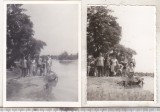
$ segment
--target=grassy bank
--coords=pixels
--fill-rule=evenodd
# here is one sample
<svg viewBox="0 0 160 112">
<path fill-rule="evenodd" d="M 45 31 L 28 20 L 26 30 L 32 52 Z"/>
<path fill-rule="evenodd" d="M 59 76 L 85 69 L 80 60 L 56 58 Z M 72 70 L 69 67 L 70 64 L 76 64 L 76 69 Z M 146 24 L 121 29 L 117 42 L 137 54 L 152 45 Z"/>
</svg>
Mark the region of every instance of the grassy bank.
<svg viewBox="0 0 160 112">
<path fill-rule="evenodd" d="M 137 86 L 133 87 L 125 88 L 121 85 L 119 83 L 122 79 L 119 77 L 88 77 L 87 80 L 87 100 L 90 101 L 153 101 L 154 97 L 154 94 L 151 92 L 147 90 L 142 90 L 144 89 Z"/>
</svg>

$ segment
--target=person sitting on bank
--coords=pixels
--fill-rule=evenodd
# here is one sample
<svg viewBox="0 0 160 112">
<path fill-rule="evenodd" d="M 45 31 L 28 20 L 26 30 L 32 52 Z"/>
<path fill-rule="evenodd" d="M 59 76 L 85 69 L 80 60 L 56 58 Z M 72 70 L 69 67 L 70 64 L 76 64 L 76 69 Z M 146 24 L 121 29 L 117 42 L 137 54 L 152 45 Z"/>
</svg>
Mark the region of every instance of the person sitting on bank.
<svg viewBox="0 0 160 112">
<path fill-rule="evenodd" d="M 134 75 L 134 66 L 133 62 L 130 62 L 129 66 L 128 67 L 128 78 L 132 79 Z"/>
<path fill-rule="evenodd" d="M 118 64 L 117 67 L 116 73 L 117 71 L 116 75 L 118 76 L 122 76 L 123 69 L 123 65 L 122 64 Z"/>
</svg>

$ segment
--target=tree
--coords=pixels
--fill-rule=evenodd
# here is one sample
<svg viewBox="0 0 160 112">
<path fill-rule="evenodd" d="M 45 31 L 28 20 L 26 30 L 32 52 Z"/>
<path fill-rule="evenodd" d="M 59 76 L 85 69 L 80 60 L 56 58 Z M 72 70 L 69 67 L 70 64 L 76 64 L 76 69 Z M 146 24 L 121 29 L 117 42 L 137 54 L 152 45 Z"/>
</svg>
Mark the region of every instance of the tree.
<svg viewBox="0 0 160 112">
<path fill-rule="evenodd" d="M 78 53 L 74 54 L 70 54 L 69 56 L 68 52 L 64 51 L 66 52 L 64 52 L 58 56 L 58 59 L 61 60 L 77 60 L 78 58 Z"/>
<path fill-rule="evenodd" d="M 21 56 L 25 56 L 27 57 L 29 55 L 33 57 L 35 54 L 39 54 L 41 49 L 46 45 L 43 41 L 33 38 L 34 35 L 33 24 L 31 21 L 29 16 L 24 13 L 26 10 L 22 8 L 22 4 L 8 4 L 7 7 L 7 67 L 9 67 L 12 65 L 14 65 L 14 61 L 19 59 L 23 57 Z"/>
<path fill-rule="evenodd" d="M 125 56 L 127 60 L 131 60 L 130 59 L 132 56 L 137 54 L 136 51 L 133 50 L 133 49 L 125 47 L 125 46 L 118 44 L 117 44 L 112 48 L 110 49 L 113 50 L 113 54 L 115 54 L 118 60 L 120 61 L 121 57 L 121 56 Z"/>
<path fill-rule="evenodd" d="M 68 56 L 69 56 L 67 52 L 66 51 L 64 52 L 60 55 L 59 55 L 58 59 L 61 60 L 68 60 Z"/>
<path fill-rule="evenodd" d="M 99 56 L 97 55 L 101 52 L 104 53 L 108 52 L 109 49 L 115 45 L 119 43 L 121 35 L 121 28 L 117 22 L 116 21 L 117 18 L 112 16 L 110 13 L 112 12 L 112 11 L 103 6 L 89 6 L 87 12 L 87 23 L 88 21 L 87 28 L 87 49 L 88 55 L 93 55 L 94 57 Z"/>
</svg>

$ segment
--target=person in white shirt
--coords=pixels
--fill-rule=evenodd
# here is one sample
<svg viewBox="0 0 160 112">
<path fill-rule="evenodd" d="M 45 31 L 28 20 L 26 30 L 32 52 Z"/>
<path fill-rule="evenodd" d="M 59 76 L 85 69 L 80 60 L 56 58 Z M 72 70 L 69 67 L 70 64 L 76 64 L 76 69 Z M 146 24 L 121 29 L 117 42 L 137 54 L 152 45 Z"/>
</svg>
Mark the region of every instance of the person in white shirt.
<svg viewBox="0 0 160 112">
<path fill-rule="evenodd" d="M 115 68 L 118 64 L 119 66 L 118 59 L 117 61 L 115 54 L 111 60 L 111 72 L 114 77 L 116 75 L 116 71 Z"/>
<path fill-rule="evenodd" d="M 51 72 L 52 60 L 50 57 L 51 56 L 48 56 L 47 63 L 47 73 L 50 73 Z"/>
<path fill-rule="evenodd" d="M 31 60 L 32 71 L 32 75 L 35 76 L 36 74 L 36 61 L 34 57 L 32 61 Z"/>
</svg>

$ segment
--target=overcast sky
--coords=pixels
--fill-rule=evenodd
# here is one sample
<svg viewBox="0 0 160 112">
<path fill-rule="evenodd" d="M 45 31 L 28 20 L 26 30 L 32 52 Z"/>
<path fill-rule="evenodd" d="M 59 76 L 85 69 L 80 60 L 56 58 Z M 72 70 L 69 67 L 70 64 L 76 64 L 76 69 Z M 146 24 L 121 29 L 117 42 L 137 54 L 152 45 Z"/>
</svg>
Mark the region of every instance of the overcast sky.
<svg viewBox="0 0 160 112">
<path fill-rule="evenodd" d="M 28 10 L 27 14 L 31 16 L 31 19 L 34 24 L 35 38 L 45 41 L 48 45 L 43 49 L 41 54 L 59 54 L 63 52 L 63 51 L 67 51 L 70 53 L 77 53 L 78 49 L 78 5 L 74 4 L 63 4 L 41 5 L 37 4 L 39 5 L 33 4 L 35 5 L 24 5 L 23 7 Z M 156 37 L 155 36 L 155 16 L 156 18 L 155 12 L 155 8 L 151 6 L 109 6 L 108 8 L 112 9 L 115 12 L 111 13 L 118 18 L 117 20 L 119 24 L 122 28 L 122 38 L 120 44 L 122 44 L 127 47 L 134 49 L 137 53 L 135 57 L 136 61 L 136 71 L 141 72 L 153 72 L 154 70 L 154 42 Z"/>
<path fill-rule="evenodd" d="M 29 4 L 25 4 L 24 6 L 23 4 L 23 8 L 27 9 L 27 12 L 26 12 L 30 17 L 30 18 L 34 25 L 35 36 L 34 37 L 43 41 L 46 42 L 47 46 L 45 46 L 41 53 L 42 54 L 51 54 L 56 55 L 66 51 L 69 53 L 77 53 L 78 51 L 78 5 L 76 4 L 33 4 L 34 5 Z"/>
<path fill-rule="evenodd" d="M 135 70 L 139 72 L 154 72 L 154 49 L 155 45 L 154 42 L 156 38 L 155 36 L 156 31 L 155 26 L 156 23 L 155 22 L 156 15 L 155 14 L 155 8 L 151 6 L 109 6 L 108 8 L 112 9 L 114 12 L 111 14 L 118 18 L 117 20 L 119 24 L 122 28 L 122 37 L 120 44 L 122 44 L 126 46 L 127 47 L 134 49 L 137 53 L 136 57 L 135 55 L 136 63 L 137 63 L 136 66 Z"/>
</svg>

